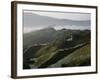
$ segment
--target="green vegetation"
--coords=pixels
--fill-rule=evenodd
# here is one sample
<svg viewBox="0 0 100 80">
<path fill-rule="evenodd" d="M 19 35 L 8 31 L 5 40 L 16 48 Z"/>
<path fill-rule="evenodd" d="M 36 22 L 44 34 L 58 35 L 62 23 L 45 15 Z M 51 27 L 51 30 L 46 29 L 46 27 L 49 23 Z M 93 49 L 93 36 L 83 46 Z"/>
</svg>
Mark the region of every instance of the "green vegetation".
<svg viewBox="0 0 100 80">
<path fill-rule="evenodd" d="M 64 58 L 60 60 L 56 63 L 49 66 L 50 67 L 59 67 L 57 66 L 61 67 L 59 66 L 67 67 L 71 67 L 83 65 L 82 66 L 88 65 L 86 66 L 90 65 L 90 56 L 91 55 L 90 52 L 90 44 L 88 44 L 84 46 L 78 49 L 77 49 L 69 55 Z M 85 64 L 83 63 L 87 63 L 85 62 L 89 63 L 89 64 Z"/>
<path fill-rule="evenodd" d="M 23 68 L 25 69 L 36 68 L 40 68 L 57 67 L 68 67 L 83 66 L 87 66 L 91 65 L 91 60 L 90 56 L 91 58 L 90 45 L 91 47 L 90 40 L 90 30 L 70 30 L 66 29 L 56 30 L 52 28 L 47 28 L 49 29 L 45 29 L 33 32 L 26 34 L 24 34 L 24 48 L 23 52 L 24 50 L 23 60 L 24 58 L 23 63 L 24 67 Z"/>
</svg>

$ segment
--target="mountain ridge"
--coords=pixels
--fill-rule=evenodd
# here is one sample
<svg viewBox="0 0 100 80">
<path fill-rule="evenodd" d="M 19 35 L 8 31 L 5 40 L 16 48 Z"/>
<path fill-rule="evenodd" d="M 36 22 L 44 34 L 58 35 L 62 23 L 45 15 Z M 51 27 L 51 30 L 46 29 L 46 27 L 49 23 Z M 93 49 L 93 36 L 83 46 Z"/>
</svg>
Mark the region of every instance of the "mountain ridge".
<svg viewBox="0 0 100 80">
<path fill-rule="evenodd" d="M 24 21 L 24 27 L 39 27 L 43 26 L 46 27 L 50 25 L 50 24 L 54 24 L 58 26 L 68 26 L 66 27 L 71 26 L 74 28 L 74 26 L 78 26 L 76 27 L 80 26 L 85 26 L 83 27 L 86 28 L 88 27 L 85 27 L 86 26 L 90 26 L 90 20 L 82 21 L 75 20 L 65 19 L 59 19 L 46 16 L 42 16 L 34 13 L 28 14 L 30 13 L 24 13 L 24 19 L 23 17 Z M 33 26 L 33 25 L 34 25 L 35 26 Z"/>
</svg>

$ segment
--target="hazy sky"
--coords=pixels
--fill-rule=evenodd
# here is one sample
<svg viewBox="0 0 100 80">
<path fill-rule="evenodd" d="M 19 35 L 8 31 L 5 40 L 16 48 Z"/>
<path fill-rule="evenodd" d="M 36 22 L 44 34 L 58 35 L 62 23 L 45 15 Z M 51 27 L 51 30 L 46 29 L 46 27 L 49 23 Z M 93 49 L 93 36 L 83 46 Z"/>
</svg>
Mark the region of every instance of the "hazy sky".
<svg viewBox="0 0 100 80">
<path fill-rule="evenodd" d="M 52 26 L 56 29 L 60 29 L 64 28 L 69 29 L 90 29 L 91 18 L 91 14 L 89 13 L 82 13 L 68 12 L 56 12 L 52 11 L 54 12 L 48 11 L 28 11 L 24 10 L 24 19 L 23 17 L 24 21 L 24 33 L 30 32 L 32 31 L 39 30 L 45 28 L 46 28 L 51 25 L 55 25 L 56 26 Z"/>
<path fill-rule="evenodd" d="M 41 11 L 43 12 L 39 11 L 23 11 L 26 13 L 34 13 L 42 16 L 46 16 L 60 19 L 65 19 L 78 20 L 83 20 L 81 21 L 86 20 L 90 20 L 91 18 L 91 17 L 90 13 L 77 13 L 73 12 L 75 13 L 71 12 L 65 12 L 67 13 L 63 12 L 58 12 L 60 13 L 56 12 L 49 12 L 43 11 L 45 12 Z"/>
</svg>

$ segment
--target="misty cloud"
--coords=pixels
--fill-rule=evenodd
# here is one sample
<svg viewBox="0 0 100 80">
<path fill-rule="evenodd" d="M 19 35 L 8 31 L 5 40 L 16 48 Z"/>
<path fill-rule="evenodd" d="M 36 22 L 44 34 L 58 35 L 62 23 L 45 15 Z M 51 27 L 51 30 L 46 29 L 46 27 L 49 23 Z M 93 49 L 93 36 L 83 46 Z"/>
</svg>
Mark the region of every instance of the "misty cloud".
<svg viewBox="0 0 100 80">
<path fill-rule="evenodd" d="M 91 24 L 90 18 L 91 14 L 87 13 L 88 14 L 84 13 L 74 13 L 70 12 L 72 13 L 66 13 L 68 12 L 64 13 L 50 12 L 41 12 L 37 11 L 39 12 L 35 11 L 24 11 L 23 19 L 24 33 L 27 32 L 38 30 L 44 28 L 50 27 L 54 27 L 56 29 L 66 28 L 67 29 L 90 29 L 90 25 L 91 27 L 90 22 Z"/>
</svg>

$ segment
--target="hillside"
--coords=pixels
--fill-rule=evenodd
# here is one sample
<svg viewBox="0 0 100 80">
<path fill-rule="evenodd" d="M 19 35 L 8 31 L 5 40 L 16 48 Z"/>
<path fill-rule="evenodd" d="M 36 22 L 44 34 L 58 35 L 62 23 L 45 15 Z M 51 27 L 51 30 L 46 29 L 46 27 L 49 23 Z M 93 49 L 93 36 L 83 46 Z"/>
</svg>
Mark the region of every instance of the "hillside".
<svg viewBox="0 0 100 80">
<path fill-rule="evenodd" d="M 77 66 L 86 66 L 90 65 L 90 44 L 91 46 L 90 41 L 90 30 L 76 30 L 66 29 L 56 30 L 53 28 L 48 28 L 44 29 L 37 31 L 29 33 L 24 35 L 24 44 L 25 48 L 24 49 L 24 53 L 23 58 L 24 58 L 23 62 L 24 66 L 23 68 L 25 69 L 34 68 L 38 68 L 55 67 L 63 67 L 74 66 L 72 67 Z M 30 41 L 27 41 L 28 40 Z"/>
<path fill-rule="evenodd" d="M 49 66 L 50 67 L 59 67 L 57 66 L 62 67 L 69 67 L 82 66 L 87 66 L 85 65 L 89 66 L 90 64 L 90 44 L 88 44 L 84 46 L 78 49 L 77 49 L 71 53 L 71 54 L 64 58 L 60 60 L 56 63 Z"/>
<path fill-rule="evenodd" d="M 46 29 L 39 30 L 37 31 L 24 34 L 23 33 L 23 37 L 24 41 L 23 40 L 24 49 L 35 44 L 41 44 L 48 43 L 54 40 L 54 35 L 56 31 L 55 29 L 51 28 L 44 28 Z"/>
</svg>

